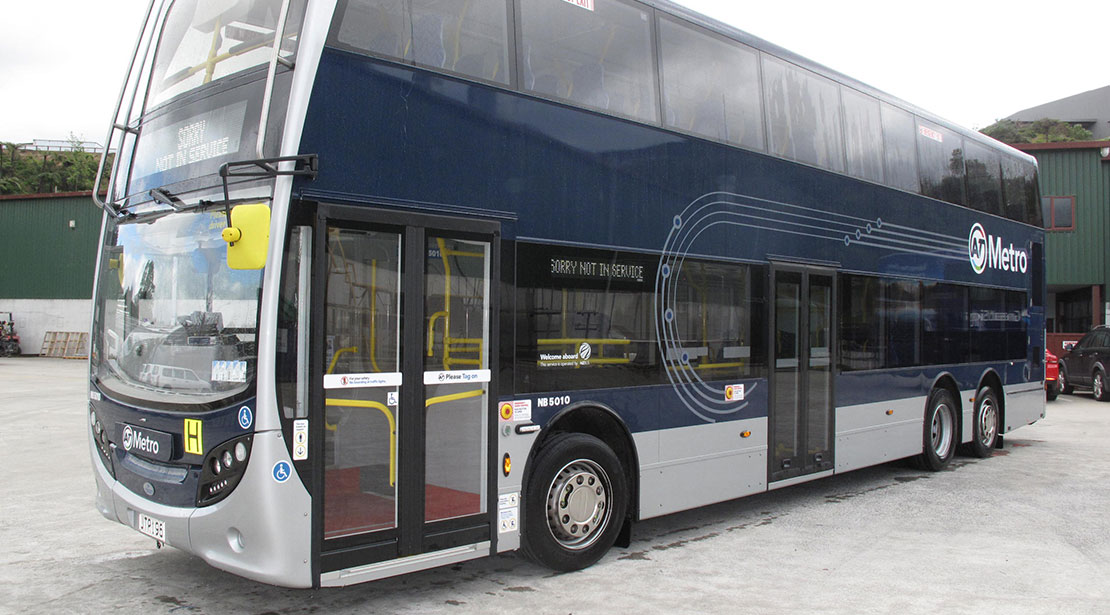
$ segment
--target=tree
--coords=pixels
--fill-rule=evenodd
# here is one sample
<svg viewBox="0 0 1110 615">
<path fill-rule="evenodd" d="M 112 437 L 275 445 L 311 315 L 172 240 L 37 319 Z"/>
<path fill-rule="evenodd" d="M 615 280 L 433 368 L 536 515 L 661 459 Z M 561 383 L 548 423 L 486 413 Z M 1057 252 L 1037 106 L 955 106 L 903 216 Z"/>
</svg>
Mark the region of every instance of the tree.
<svg viewBox="0 0 1110 615">
<path fill-rule="evenodd" d="M 92 190 L 94 184 L 100 155 L 84 151 L 80 140 L 72 132 L 68 140 L 71 146 L 69 151 L 54 152 L 28 151 L 11 142 L 0 142 L 0 194 L 19 194 L 82 191 Z M 105 176 L 111 167 L 111 154 L 106 167 Z"/>
<path fill-rule="evenodd" d="M 980 132 L 995 139 L 1009 144 L 1083 141 L 1092 140 L 1092 133 L 1078 124 L 1069 124 L 1059 120 L 1044 118 L 1031 122 L 1021 122 L 1008 119 L 999 120 L 987 127 L 983 128 Z"/>
</svg>

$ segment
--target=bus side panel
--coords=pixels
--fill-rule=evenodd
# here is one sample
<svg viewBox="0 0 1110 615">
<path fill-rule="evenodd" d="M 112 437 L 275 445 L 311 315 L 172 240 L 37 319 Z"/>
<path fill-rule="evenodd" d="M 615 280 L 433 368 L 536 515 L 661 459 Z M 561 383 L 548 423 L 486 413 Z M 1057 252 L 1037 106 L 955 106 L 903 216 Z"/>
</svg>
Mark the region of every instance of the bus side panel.
<svg viewBox="0 0 1110 615">
<path fill-rule="evenodd" d="M 1007 433 L 1021 427 L 1032 423 L 1045 417 L 1045 397 L 1043 383 L 1039 382 L 1003 386 L 1005 393 L 1004 406 L 1005 410 L 1004 415 L 1005 423 L 1000 426 L 1000 433 Z"/>
<path fill-rule="evenodd" d="M 641 451 L 640 502 L 641 519 L 645 519 L 766 491 L 768 426 L 766 416 L 744 420 L 669 429 L 635 435 L 637 449 Z M 657 442 L 659 457 L 646 453 Z"/>
<path fill-rule="evenodd" d="M 836 444 L 835 455 L 837 472 L 846 472 L 919 454 L 922 450 L 922 424 L 926 399 L 922 396 L 836 408 Z"/>
</svg>

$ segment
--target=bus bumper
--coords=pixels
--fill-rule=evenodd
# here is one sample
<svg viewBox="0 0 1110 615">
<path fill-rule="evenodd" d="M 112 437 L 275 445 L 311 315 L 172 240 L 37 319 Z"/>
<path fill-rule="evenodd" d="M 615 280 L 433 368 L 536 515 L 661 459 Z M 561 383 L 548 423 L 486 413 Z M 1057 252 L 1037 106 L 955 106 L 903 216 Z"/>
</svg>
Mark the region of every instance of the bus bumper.
<svg viewBox="0 0 1110 615">
<path fill-rule="evenodd" d="M 126 488 L 110 475 L 95 450 L 91 450 L 97 486 L 96 507 L 105 517 L 138 530 L 140 513 L 164 523 L 166 544 L 198 556 L 213 566 L 253 580 L 280 586 L 305 588 L 313 585 L 311 561 L 311 498 L 296 475 L 279 484 L 274 480 L 270 469 L 280 461 L 289 461 L 281 432 L 261 432 L 256 435 L 246 473 L 234 492 L 217 504 L 201 508 L 179 508 L 153 503 Z"/>
</svg>

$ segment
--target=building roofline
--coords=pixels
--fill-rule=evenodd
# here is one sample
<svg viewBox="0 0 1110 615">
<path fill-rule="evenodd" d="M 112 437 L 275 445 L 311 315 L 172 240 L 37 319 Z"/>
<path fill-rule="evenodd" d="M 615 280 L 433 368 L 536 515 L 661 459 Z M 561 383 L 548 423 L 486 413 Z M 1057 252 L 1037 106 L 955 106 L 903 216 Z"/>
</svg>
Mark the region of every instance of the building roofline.
<svg viewBox="0 0 1110 615">
<path fill-rule="evenodd" d="M 1106 147 L 1110 147 L 1110 141 L 1086 141 L 1064 142 L 1042 143 L 1033 143 L 1011 144 L 1011 146 L 1019 150 L 1024 151 L 1062 150 L 1071 149 L 1098 149 Z"/>
<path fill-rule="evenodd" d="M 30 194 L 0 195 L 0 201 L 59 198 L 87 197 L 91 199 L 92 195 L 92 191 L 78 191 L 76 192 L 64 192 L 50 193 Z M 107 192 L 101 192 L 101 196 L 105 196 Z"/>
</svg>

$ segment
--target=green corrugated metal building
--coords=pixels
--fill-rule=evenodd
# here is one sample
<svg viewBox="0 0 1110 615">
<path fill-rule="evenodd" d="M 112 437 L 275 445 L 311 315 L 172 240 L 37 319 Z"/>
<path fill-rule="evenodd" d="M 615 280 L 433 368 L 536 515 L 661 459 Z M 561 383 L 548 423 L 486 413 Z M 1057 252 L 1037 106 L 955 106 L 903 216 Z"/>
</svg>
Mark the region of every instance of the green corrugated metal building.
<svg viewBox="0 0 1110 615">
<path fill-rule="evenodd" d="M 93 202 L 89 192 L 35 195 L 0 196 L 0 257 L 4 265 L 0 269 L 0 312 L 11 312 L 24 354 L 40 354 L 47 332 L 79 333 L 88 331 L 91 318 L 91 301 L 93 280 L 102 213 Z"/>
<path fill-rule="evenodd" d="M 38 195 L 0 196 L 0 258 L 4 264 L 0 269 L 0 299 L 91 299 L 94 269 L 102 212 L 93 202 L 89 192 Z"/>
<path fill-rule="evenodd" d="M 1095 325 L 1105 323 L 1110 315 L 1106 301 L 1110 283 L 1110 160 L 1110 141 L 1021 144 L 1014 146 L 1037 157 L 1040 169 L 1039 176 L 1046 230 L 1046 273 L 1049 296 L 1048 307 L 1048 333 L 1082 333 Z"/>
</svg>

